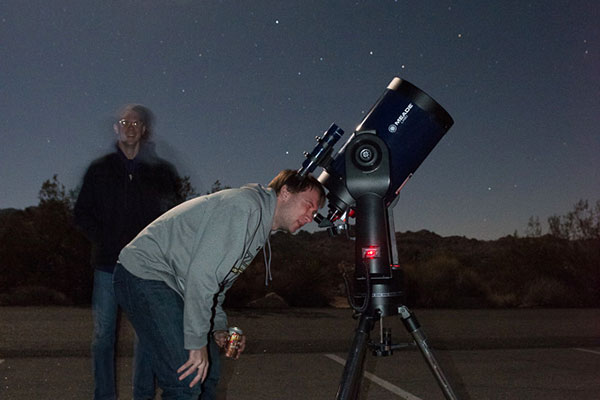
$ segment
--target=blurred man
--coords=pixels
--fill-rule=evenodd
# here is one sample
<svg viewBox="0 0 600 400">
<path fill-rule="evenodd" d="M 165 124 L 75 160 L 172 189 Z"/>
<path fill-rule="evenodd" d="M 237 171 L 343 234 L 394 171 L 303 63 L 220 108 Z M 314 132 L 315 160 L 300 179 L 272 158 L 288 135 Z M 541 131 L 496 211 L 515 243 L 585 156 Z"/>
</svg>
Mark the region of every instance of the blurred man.
<svg viewBox="0 0 600 400">
<path fill-rule="evenodd" d="M 163 390 L 163 398 L 176 399 L 195 399 L 202 391 L 202 399 L 214 399 L 219 375 L 218 348 L 225 345 L 227 333 L 227 318 L 222 308 L 225 293 L 267 241 L 271 231 L 281 230 L 293 233 L 311 220 L 324 201 L 325 193 L 319 182 L 312 176 L 301 178 L 296 171 L 284 170 L 277 175 L 267 188 L 257 184 L 250 184 L 238 189 L 229 189 L 188 201 L 167 212 L 147 227 L 121 252 L 114 276 L 115 293 L 118 301 L 129 317 L 143 346 L 151 350 L 153 355 L 153 369 Z M 243 335 L 240 352 L 244 350 L 246 340 Z"/>
<path fill-rule="evenodd" d="M 74 210 L 76 222 L 92 244 L 92 254 L 91 263 L 94 269 L 94 284 L 92 302 L 94 329 L 92 344 L 93 371 L 95 384 L 94 399 L 116 399 L 115 376 L 115 338 L 117 327 L 117 307 L 112 282 L 112 276 L 120 250 L 139 233 L 145 226 L 179 202 L 178 193 L 179 178 L 173 166 L 156 155 L 149 140 L 152 130 L 153 119 L 150 110 L 140 105 L 127 105 L 119 111 L 113 128 L 117 139 L 114 152 L 94 161 L 87 170 Z M 154 380 L 149 359 L 143 348 L 136 346 L 134 361 L 134 400 L 154 398 Z"/>
</svg>

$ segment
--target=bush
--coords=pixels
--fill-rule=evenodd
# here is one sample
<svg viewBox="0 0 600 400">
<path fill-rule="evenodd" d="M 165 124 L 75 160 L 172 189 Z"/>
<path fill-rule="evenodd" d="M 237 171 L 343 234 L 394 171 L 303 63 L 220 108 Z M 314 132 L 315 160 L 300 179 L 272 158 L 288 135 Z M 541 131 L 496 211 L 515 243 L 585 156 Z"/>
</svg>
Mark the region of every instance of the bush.
<svg viewBox="0 0 600 400">
<path fill-rule="evenodd" d="M 278 280 L 273 285 L 277 294 L 284 298 L 290 306 L 303 307 L 325 307 L 331 302 L 333 289 L 329 270 L 327 269 L 333 266 L 327 265 L 323 265 L 315 259 L 306 261 L 294 262 L 288 264 Z"/>
<path fill-rule="evenodd" d="M 550 235 L 520 238 L 509 236 L 493 241 L 482 241 L 460 237 L 442 237 L 430 231 L 397 233 L 399 263 L 405 275 L 406 305 L 424 307 L 510 307 L 533 306 L 570 307 L 600 307 L 600 239 L 594 238 L 571 240 Z M 68 201 L 49 190 L 40 205 L 23 210 L 0 210 L 0 294 L 0 304 L 90 304 L 93 272 L 89 267 L 89 244 L 73 226 Z M 295 235 L 277 233 L 271 236 L 273 281 L 266 288 L 263 256 L 259 254 L 226 296 L 226 307 L 241 307 L 274 291 L 292 306 L 327 306 L 333 297 L 346 295 L 340 269 L 345 269 L 351 278 L 354 268 L 354 242 L 341 236 L 331 237 L 325 232 L 310 233 L 302 231 Z"/>
<path fill-rule="evenodd" d="M 454 257 L 442 254 L 433 257 L 429 260 L 418 265 L 408 265 L 405 269 L 405 275 L 409 297 L 418 307 L 475 307 L 486 306 L 487 302 L 484 290 L 485 285 L 475 271 L 465 267 Z"/>
<path fill-rule="evenodd" d="M 537 279 L 529 284 L 520 305 L 526 307 L 549 306 L 569 306 L 574 305 L 578 302 L 572 296 L 571 290 L 563 283 L 555 279 L 542 277 Z"/>
<path fill-rule="evenodd" d="M 55 305 L 66 306 L 74 304 L 67 298 L 66 295 L 58 291 L 42 286 L 20 286 L 0 295 L 0 306 L 48 306 Z"/>
<path fill-rule="evenodd" d="M 314 256 L 311 252 L 302 251 L 297 248 L 288 248 L 286 243 L 278 242 L 274 239 L 271 269 L 273 280 L 268 282 L 268 286 L 265 285 L 265 266 L 262 254 L 258 255 L 252 263 L 236 281 L 227 294 L 225 307 L 243 307 L 253 301 L 265 296 L 269 292 L 274 292 L 285 300 L 290 306 L 305 307 L 322 307 L 327 306 L 333 297 L 341 279 L 337 266 Z M 300 241 L 299 247 L 306 245 Z"/>
</svg>

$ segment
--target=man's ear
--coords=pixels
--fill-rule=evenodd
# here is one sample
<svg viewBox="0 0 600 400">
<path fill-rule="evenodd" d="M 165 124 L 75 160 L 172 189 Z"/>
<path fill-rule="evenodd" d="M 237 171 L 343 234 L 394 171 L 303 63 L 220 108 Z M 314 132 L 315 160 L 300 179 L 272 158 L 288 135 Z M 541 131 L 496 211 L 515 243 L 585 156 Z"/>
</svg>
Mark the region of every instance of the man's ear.
<svg viewBox="0 0 600 400">
<path fill-rule="evenodd" d="M 287 187 L 287 185 L 283 185 L 280 190 L 279 195 L 280 196 L 282 200 L 286 200 L 290 197 L 290 193 Z"/>
<path fill-rule="evenodd" d="M 113 124 L 113 129 L 115 133 L 115 134 L 119 135 L 119 128 L 117 123 Z"/>
</svg>

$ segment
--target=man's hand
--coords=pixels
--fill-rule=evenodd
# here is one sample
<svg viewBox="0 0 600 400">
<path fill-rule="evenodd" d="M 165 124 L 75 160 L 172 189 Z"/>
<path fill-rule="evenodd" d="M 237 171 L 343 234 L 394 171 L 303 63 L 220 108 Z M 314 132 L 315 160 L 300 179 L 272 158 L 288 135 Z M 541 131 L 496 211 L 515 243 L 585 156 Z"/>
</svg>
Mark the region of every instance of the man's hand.
<svg viewBox="0 0 600 400">
<path fill-rule="evenodd" d="M 228 335 L 228 331 L 218 330 L 220 331 L 214 331 L 213 336 L 215 341 L 218 346 L 222 348 L 226 348 L 227 344 Z M 238 359 L 240 354 L 244 351 L 245 347 L 246 339 L 246 335 L 241 335 L 241 337 L 236 357 L 233 359 Z"/>
<path fill-rule="evenodd" d="M 216 343 L 220 348 L 224 348 L 227 344 L 228 335 L 228 331 L 220 330 L 216 330 L 218 331 L 214 331 L 213 336 Z"/>
<path fill-rule="evenodd" d="M 199 382 L 203 382 L 207 375 L 209 363 L 208 359 L 207 348 L 206 346 L 202 347 L 202 348 L 194 350 L 189 350 L 189 357 L 188 361 L 177 370 L 177 373 L 182 373 L 179 378 L 180 381 L 184 379 L 195 372 L 197 372 L 196 377 L 192 381 L 188 387 L 192 387 Z"/>
</svg>

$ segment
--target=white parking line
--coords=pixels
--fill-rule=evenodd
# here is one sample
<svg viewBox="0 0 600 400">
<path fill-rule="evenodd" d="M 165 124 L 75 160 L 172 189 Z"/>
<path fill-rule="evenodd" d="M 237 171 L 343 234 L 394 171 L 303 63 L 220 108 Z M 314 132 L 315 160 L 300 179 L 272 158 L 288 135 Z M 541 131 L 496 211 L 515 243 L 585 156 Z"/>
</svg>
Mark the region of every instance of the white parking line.
<svg viewBox="0 0 600 400">
<path fill-rule="evenodd" d="M 595 351 L 587 349 L 579 348 L 574 348 L 574 350 L 585 352 L 591 353 L 593 354 L 600 355 L 600 351 Z"/>
<path fill-rule="evenodd" d="M 385 389 L 407 400 L 422 400 L 422 399 L 410 393 L 405 391 L 389 382 L 374 375 L 368 372 L 364 372 L 364 376 L 373 382 L 379 385 Z M 344 359 L 333 354 L 325 354 L 326 357 L 344 366 L 346 362 Z"/>
</svg>

